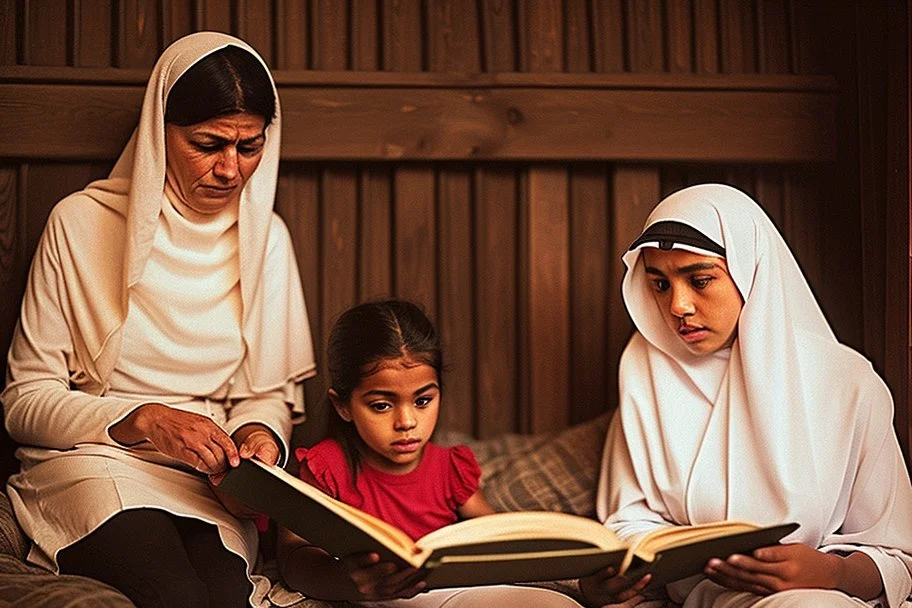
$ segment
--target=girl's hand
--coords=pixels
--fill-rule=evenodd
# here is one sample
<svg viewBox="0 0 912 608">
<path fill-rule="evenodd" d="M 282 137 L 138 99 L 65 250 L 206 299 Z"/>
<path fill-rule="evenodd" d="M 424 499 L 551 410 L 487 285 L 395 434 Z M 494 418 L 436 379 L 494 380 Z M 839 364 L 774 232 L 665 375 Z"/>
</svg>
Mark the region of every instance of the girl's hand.
<svg viewBox="0 0 912 608">
<path fill-rule="evenodd" d="M 612 566 L 605 570 L 590 576 L 580 579 L 580 589 L 587 604 L 594 607 L 605 608 L 611 607 L 624 608 L 635 606 L 642 602 L 645 598 L 641 593 L 646 587 L 651 579 L 651 575 L 647 574 L 635 581 L 622 576 L 616 575 L 616 571 Z"/>
<path fill-rule="evenodd" d="M 357 553 L 345 557 L 340 560 L 359 595 L 361 600 L 376 600 L 401 599 L 413 597 L 424 589 L 427 584 L 422 580 L 415 581 L 415 576 L 418 571 L 414 568 L 404 568 L 398 571 L 395 565 L 389 562 L 381 562 L 378 553 Z"/>
<path fill-rule="evenodd" d="M 769 595 L 776 592 L 791 589 L 806 588 L 834 589 L 839 587 L 841 566 L 841 560 L 839 556 L 827 554 L 800 543 L 792 543 L 761 548 L 753 552 L 752 556 L 736 554 L 730 556 L 725 560 L 711 559 L 704 570 L 704 574 L 715 583 L 736 591 L 744 591 L 759 595 Z"/>
</svg>

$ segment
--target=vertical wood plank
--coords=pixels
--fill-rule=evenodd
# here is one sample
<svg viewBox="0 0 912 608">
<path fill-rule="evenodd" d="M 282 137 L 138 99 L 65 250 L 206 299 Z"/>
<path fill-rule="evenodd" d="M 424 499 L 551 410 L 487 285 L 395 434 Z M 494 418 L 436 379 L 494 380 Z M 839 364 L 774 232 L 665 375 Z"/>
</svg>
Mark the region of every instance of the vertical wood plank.
<svg viewBox="0 0 912 608">
<path fill-rule="evenodd" d="M 756 71 L 756 47 L 754 2 L 745 2 L 741 0 L 720 0 L 719 10 L 720 14 L 722 73 L 752 73 Z"/>
<path fill-rule="evenodd" d="M 479 166 L 475 176 L 475 281 L 477 398 L 476 433 L 478 437 L 491 437 L 502 433 L 516 431 L 518 402 L 518 300 L 517 285 L 518 217 L 516 172 L 511 165 Z"/>
<path fill-rule="evenodd" d="M 422 16 L 420 0 L 391 0 L 382 4 L 383 12 L 383 61 L 385 70 L 402 71 L 424 71 L 424 41 L 425 33 L 422 26 Z"/>
<path fill-rule="evenodd" d="M 572 406 L 569 422 L 576 423 L 591 419 L 616 405 L 617 395 L 608 393 L 606 354 L 608 350 L 607 329 L 608 312 L 611 300 L 608 283 L 612 251 L 610 247 L 606 171 L 603 165 L 589 164 L 573 168 L 570 175 L 570 242 L 571 328 L 570 402 Z"/>
<path fill-rule="evenodd" d="M 529 240 L 528 244 L 529 278 L 528 309 L 530 354 L 531 416 L 530 429 L 535 432 L 564 427 L 568 423 L 570 406 L 568 380 L 570 376 L 569 329 L 569 244 L 568 179 L 566 169 L 559 167 L 542 167 L 531 169 L 529 173 Z"/>
<path fill-rule="evenodd" d="M 320 179 L 318 167 L 310 164 L 283 165 L 281 167 L 277 193 L 276 210 L 286 223 L 294 247 L 308 312 L 309 322 L 318 369 L 318 375 L 305 383 L 305 398 L 307 410 L 307 422 L 295 428 L 293 444 L 309 446 L 323 438 L 327 430 L 328 411 L 323 406 L 326 372 L 321 299 L 323 274 L 321 265 L 322 233 L 320 218 Z"/>
<path fill-rule="evenodd" d="M 430 0 L 427 4 L 428 54 L 429 69 L 436 72 L 448 72 L 475 73 L 481 70 L 478 19 L 475 3 L 458 0 Z"/>
<path fill-rule="evenodd" d="M 590 38 L 590 31 L 591 17 L 589 11 L 591 7 L 588 0 L 570 0 L 564 3 L 564 20 L 566 25 L 564 57 L 564 62 L 567 72 L 587 72 L 592 71 L 592 42 Z"/>
<path fill-rule="evenodd" d="M 112 7 L 111 0 L 73 0 L 73 64 L 78 67 L 109 67 L 112 63 L 111 45 L 112 35 Z"/>
<path fill-rule="evenodd" d="M 18 44 L 19 32 L 17 29 L 18 2 L 8 0 L 0 3 L 0 65 L 16 65 L 18 62 Z"/>
<path fill-rule="evenodd" d="M 159 20 L 158 3 L 154 0 L 119 0 L 118 15 L 116 66 L 125 68 L 144 67 L 151 67 L 156 61 L 160 48 L 159 33 L 162 29 Z"/>
<path fill-rule="evenodd" d="M 381 166 L 374 167 L 369 165 L 362 170 L 360 181 L 361 189 L 359 218 L 360 224 L 359 300 L 372 299 L 391 295 L 393 291 L 392 274 L 392 225 L 391 174 L 389 170 Z"/>
<path fill-rule="evenodd" d="M 783 225 L 785 213 L 784 208 L 784 177 L 781 167 L 762 167 L 757 170 L 756 201 L 762 206 L 778 229 L 780 233 L 784 234 Z"/>
<path fill-rule="evenodd" d="M 373 0 L 352 0 L 352 38 L 351 42 L 352 50 L 352 70 L 379 70 L 382 64 L 380 51 L 378 25 L 380 21 L 378 17 L 377 3 Z"/>
<path fill-rule="evenodd" d="M 198 29 L 223 32 L 229 34 L 233 33 L 233 19 L 234 15 L 233 4 L 231 0 L 196 0 L 197 12 L 195 19 Z"/>
<path fill-rule="evenodd" d="M 592 0 L 592 15 L 593 29 L 592 40 L 594 56 L 594 70 L 599 73 L 612 72 L 623 72 L 627 63 L 625 53 L 626 46 L 624 38 L 624 22 L 622 6 L 622 0 Z"/>
<path fill-rule="evenodd" d="M 310 17 L 307 10 L 307 0 L 287 0 L 276 5 L 276 15 L 277 31 L 275 44 L 276 48 L 276 67 L 283 69 L 307 69 L 310 64 L 310 55 L 309 51 L 310 39 Z"/>
<path fill-rule="evenodd" d="M 824 305 L 822 290 L 824 278 L 821 273 L 820 247 L 821 249 L 820 218 L 817 184 L 810 175 L 807 167 L 790 169 L 785 186 L 785 213 L 784 224 L 786 240 L 822 307 Z"/>
<path fill-rule="evenodd" d="M 343 70 L 348 69 L 349 34 L 349 15 L 346 6 L 337 0 L 312 0 L 313 46 L 312 69 L 321 70 Z"/>
<path fill-rule="evenodd" d="M 416 164 L 398 168 L 395 175 L 394 227 L 394 290 L 399 296 L 418 301 L 433 315 L 436 323 L 439 317 L 434 313 L 437 309 L 436 284 L 437 276 L 437 248 L 435 202 L 435 177 L 432 165 Z"/>
<path fill-rule="evenodd" d="M 718 73 L 720 69 L 719 46 L 719 18 L 716 0 L 694 0 L 695 65 L 695 72 L 700 73 Z"/>
<path fill-rule="evenodd" d="M 273 28 L 274 20 L 273 10 L 274 2 L 270 0 L 237 0 L 237 36 L 244 40 L 257 51 L 268 65 L 273 65 L 274 57 L 274 43 L 275 37 Z"/>
<path fill-rule="evenodd" d="M 474 408 L 477 403 L 475 388 L 474 297 L 473 255 L 472 182 L 470 170 L 463 167 L 447 167 L 440 170 L 438 187 L 439 195 L 437 211 L 439 230 L 439 276 L 438 280 L 439 298 L 438 306 L 439 316 L 438 326 L 449 365 L 446 382 L 445 401 L 441 417 L 444 428 L 466 432 L 473 432 Z"/>
<path fill-rule="evenodd" d="M 662 5 L 661 0 L 627 0 L 626 6 L 628 55 L 630 59 L 630 70 L 637 72 L 659 72 L 664 71 L 664 28 L 662 16 Z"/>
<path fill-rule="evenodd" d="M 692 6 L 690 0 L 667 0 L 666 6 L 667 56 L 667 71 L 674 73 L 689 73 L 693 71 L 693 54 L 692 41 L 694 37 L 692 17 Z"/>
<path fill-rule="evenodd" d="M 516 30 L 516 17 L 513 0 L 483 0 L 481 6 L 481 12 L 479 16 L 483 31 L 482 37 L 483 41 L 482 61 L 484 72 L 505 72 L 516 71 L 518 67 L 516 47 L 518 38 L 518 34 Z"/>
<path fill-rule="evenodd" d="M 322 209 L 320 227 L 323 237 L 321 242 L 322 280 L 320 287 L 322 334 L 326 340 L 335 318 L 357 301 L 358 260 L 357 241 L 358 232 L 357 213 L 358 209 L 357 188 L 357 178 L 353 167 L 332 165 L 324 168 L 321 180 L 321 201 Z"/>
<path fill-rule="evenodd" d="M 791 35 L 789 29 L 789 19 L 784 0 L 761 0 L 758 4 L 758 71 L 765 73 L 784 74 L 790 71 L 790 53 Z"/>
<path fill-rule="evenodd" d="M 562 3 L 555 0 L 519 0 L 520 46 L 520 70 L 535 72 L 563 72 L 563 51 L 564 45 Z"/>
<path fill-rule="evenodd" d="M 56 66 L 67 65 L 67 0 L 22 0 L 23 20 L 25 30 L 23 34 L 22 63 L 27 65 Z"/>
<path fill-rule="evenodd" d="M 620 356 L 629 339 L 633 328 L 621 296 L 621 286 L 625 268 L 621 258 L 627 247 L 642 231 L 646 218 L 659 201 L 661 188 L 659 172 L 654 167 L 619 165 L 614 168 L 611 208 L 611 232 L 613 253 L 609 267 L 610 278 L 609 293 L 617 295 L 608 305 L 609 361 L 610 368 L 606 373 L 609 383 L 609 394 L 617 394 L 617 376 Z"/>
<path fill-rule="evenodd" d="M 21 298 L 24 291 L 29 264 L 23 253 L 23 238 L 24 234 L 23 205 L 19 202 L 25 200 L 26 191 L 24 185 L 25 180 L 19 178 L 20 172 L 24 178 L 26 169 L 12 164 L 2 163 L 0 167 L 0 291 L 6 296 L 0 299 L 0 352 L 7 354 L 19 315 Z M 4 428 L 0 428 L 0 474 L 5 478 L 18 471 L 19 463 L 14 455 L 17 445 L 9 437 Z M 0 377 L 6 378 L 6 356 L 1 356 L 0 361 Z"/>
<path fill-rule="evenodd" d="M 161 42 L 163 48 L 168 46 L 173 42 L 182 37 L 194 31 L 193 25 L 194 13 L 194 0 L 162 0 L 162 29 Z"/>
<path fill-rule="evenodd" d="M 521 361 L 524 368 L 521 374 L 521 429 L 533 432 L 564 427 L 570 419 L 569 386 L 570 357 L 569 346 L 570 319 L 569 262 L 569 225 L 568 176 L 566 167 L 546 165 L 531 165 L 528 172 L 527 198 L 521 198 L 524 235 L 525 241 L 519 270 L 523 275 L 521 298 Z M 521 66 L 523 70 L 533 72 L 563 71 L 563 30 L 561 2 L 520 2 Z"/>
</svg>

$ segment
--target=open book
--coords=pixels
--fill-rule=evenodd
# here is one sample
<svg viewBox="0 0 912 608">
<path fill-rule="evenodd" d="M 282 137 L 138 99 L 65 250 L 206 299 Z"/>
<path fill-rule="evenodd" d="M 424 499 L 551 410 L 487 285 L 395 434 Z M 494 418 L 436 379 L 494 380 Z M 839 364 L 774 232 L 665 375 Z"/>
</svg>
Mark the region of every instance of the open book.
<svg viewBox="0 0 912 608">
<path fill-rule="evenodd" d="M 616 537 L 613 532 L 595 520 L 565 513 L 537 511 L 500 513 L 467 520 L 436 530 L 415 541 L 392 525 L 329 496 L 280 468 L 252 460 L 242 460 L 240 466 L 229 471 L 218 487 L 256 510 L 263 512 L 303 538 L 337 556 L 366 551 L 377 552 L 383 560 L 424 570 L 428 588 L 437 588 L 580 578 L 613 565 L 619 572 L 638 577 L 650 571 L 653 575 L 652 585 L 662 584 L 701 572 L 709 558 L 749 552 L 775 543 L 798 527 L 795 523 L 762 528 L 748 523 L 728 521 L 689 527 L 670 526 L 649 534 L 630 546 Z"/>
</svg>

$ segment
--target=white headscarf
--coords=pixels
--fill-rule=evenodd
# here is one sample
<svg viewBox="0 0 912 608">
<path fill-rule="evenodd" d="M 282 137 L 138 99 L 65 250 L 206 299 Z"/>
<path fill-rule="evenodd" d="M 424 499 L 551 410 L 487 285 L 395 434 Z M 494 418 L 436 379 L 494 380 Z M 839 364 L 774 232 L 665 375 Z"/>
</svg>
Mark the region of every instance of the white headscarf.
<svg viewBox="0 0 912 608">
<path fill-rule="evenodd" d="M 150 253 L 159 216 L 166 175 L 165 123 L 164 116 L 168 93 L 179 78 L 200 59 L 229 45 L 243 48 L 259 60 L 268 74 L 268 68 L 256 51 L 241 40 L 222 33 L 200 31 L 177 40 L 163 52 L 154 67 L 146 89 L 138 125 L 107 179 L 92 182 L 82 193 L 111 209 L 117 217 L 126 219 L 125 234 L 99 234 L 95 247 L 73 247 L 74 266 L 85 271 L 81 278 L 73 278 L 69 293 L 74 316 L 76 353 L 87 374 L 102 386 L 107 380 L 118 356 L 122 325 L 126 315 L 130 288 L 139 281 Z M 266 131 L 266 141 L 261 161 L 240 195 L 238 224 L 240 285 L 242 306 L 242 334 L 247 347 L 245 365 L 251 389 L 258 392 L 278 389 L 312 374 L 315 368 L 309 325 L 299 275 L 292 255 L 280 269 L 263 267 L 272 230 L 286 230 L 272 213 L 278 177 L 281 125 L 279 98 L 273 81 L 273 92 L 276 97 L 276 114 Z"/>
<path fill-rule="evenodd" d="M 613 428 L 613 445 L 606 451 L 599 508 L 610 525 L 632 533 L 657 523 L 694 524 L 733 518 L 765 525 L 793 521 L 801 526 L 790 538 L 815 547 L 851 543 L 900 549 L 908 568 L 912 563 L 912 490 L 892 424 L 894 407 L 888 389 L 866 359 L 836 339 L 787 245 L 763 210 L 745 194 L 727 185 L 707 184 L 686 188 L 665 198 L 648 217 L 646 227 L 663 220 L 687 224 L 724 248 L 729 272 L 744 300 L 733 347 L 705 356 L 692 354 L 665 324 L 644 271 L 640 247 L 627 252 L 623 258 L 628 269 L 623 282 L 623 298 L 638 331 L 625 349 L 620 368 L 620 425 Z"/>
</svg>

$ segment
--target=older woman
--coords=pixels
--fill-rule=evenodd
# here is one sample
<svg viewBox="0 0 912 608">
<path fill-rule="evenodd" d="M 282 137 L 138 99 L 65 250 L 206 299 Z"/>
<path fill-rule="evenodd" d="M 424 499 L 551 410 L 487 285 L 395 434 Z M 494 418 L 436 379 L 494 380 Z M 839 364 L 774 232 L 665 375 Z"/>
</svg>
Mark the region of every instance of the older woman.
<svg viewBox="0 0 912 608">
<path fill-rule="evenodd" d="M 139 124 L 109 176 L 60 201 L 52 212 L 34 258 L 20 318 L 9 355 L 9 373 L 2 397 L 6 429 L 20 445 L 21 472 L 10 478 L 7 489 L 18 519 L 33 543 L 28 560 L 56 571 L 86 575 L 116 586 L 138 606 L 247 606 L 255 595 L 250 572 L 258 547 L 254 523 L 229 514 L 207 479 L 254 455 L 267 462 L 285 461 L 294 413 L 303 413 L 300 383 L 315 370 L 303 293 L 287 229 L 273 211 L 279 156 L 281 118 L 276 91 L 267 67 L 251 47 L 233 37 L 209 32 L 192 34 L 170 45 L 156 63 L 145 93 Z"/>
<path fill-rule="evenodd" d="M 762 548 L 749 555 L 720 555 L 707 563 L 703 574 L 667 586 L 671 600 L 686 607 L 909 606 L 912 580 L 912 487 L 893 426 L 893 403 L 888 388 L 863 356 L 837 341 L 789 248 L 762 209 L 744 193 L 722 184 L 703 184 L 672 193 L 653 210 L 642 233 L 625 255 L 624 300 L 637 329 L 621 359 L 619 417 L 614 420 L 606 444 L 599 495 L 599 514 L 619 536 L 629 538 L 661 526 L 696 524 L 726 519 L 747 520 L 761 525 L 795 521 L 801 526 L 781 545 Z M 593 604 L 635 598 L 649 580 L 629 581 L 608 574 L 585 579 L 581 586 Z"/>
</svg>

